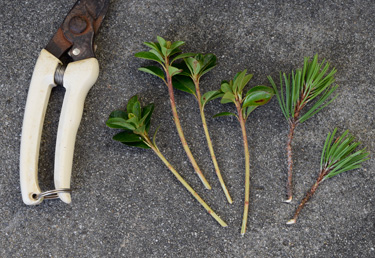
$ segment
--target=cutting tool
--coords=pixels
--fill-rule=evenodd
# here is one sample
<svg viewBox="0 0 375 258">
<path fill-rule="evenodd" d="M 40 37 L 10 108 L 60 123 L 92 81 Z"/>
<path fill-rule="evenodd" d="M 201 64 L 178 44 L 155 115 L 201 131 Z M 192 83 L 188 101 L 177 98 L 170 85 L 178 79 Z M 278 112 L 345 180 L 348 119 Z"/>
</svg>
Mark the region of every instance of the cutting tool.
<svg viewBox="0 0 375 258">
<path fill-rule="evenodd" d="M 93 41 L 104 18 L 108 8 L 109 0 L 81 0 L 76 2 L 55 34 L 45 48 L 41 50 L 34 69 L 27 98 L 22 129 L 20 157 L 20 179 L 22 198 L 25 204 L 30 205 L 40 204 L 44 199 L 60 198 L 65 203 L 71 203 L 70 184 L 75 140 L 83 111 L 84 101 L 88 92 L 97 80 L 99 73 L 99 65 L 94 53 L 95 49 Z M 66 89 L 59 121 L 55 151 L 54 178 L 55 190 L 41 192 L 38 182 L 38 163 L 41 135 L 47 106 L 52 88 L 60 84 Z M 65 64 L 60 60 L 68 60 Z"/>
</svg>

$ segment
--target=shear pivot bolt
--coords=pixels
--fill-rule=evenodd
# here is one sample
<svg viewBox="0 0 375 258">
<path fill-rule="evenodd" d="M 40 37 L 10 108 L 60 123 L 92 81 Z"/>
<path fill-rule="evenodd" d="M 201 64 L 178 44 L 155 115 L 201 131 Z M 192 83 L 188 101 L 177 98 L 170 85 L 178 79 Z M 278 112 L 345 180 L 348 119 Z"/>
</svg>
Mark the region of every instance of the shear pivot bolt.
<svg viewBox="0 0 375 258">
<path fill-rule="evenodd" d="M 72 50 L 72 54 L 76 56 L 80 54 L 81 50 L 80 52 L 80 49 L 76 48 Z"/>
<path fill-rule="evenodd" d="M 75 16 L 70 20 L 69 25 L 70 31 L 74 33 L 75 34 L 79 34 L 83 33 L 86 29 L 87 28 L 87 24 L 86 20 L 81 17 L 77 16 Z"/>
</svg>

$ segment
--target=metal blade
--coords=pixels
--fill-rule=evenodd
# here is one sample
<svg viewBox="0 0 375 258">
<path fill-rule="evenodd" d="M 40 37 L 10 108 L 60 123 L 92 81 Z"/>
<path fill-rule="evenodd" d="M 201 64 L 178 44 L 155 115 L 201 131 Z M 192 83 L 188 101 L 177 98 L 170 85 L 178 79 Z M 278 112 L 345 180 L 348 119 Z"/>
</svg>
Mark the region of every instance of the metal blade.
<svg viewBox="0 0 375 258">
<path fill-rule="evenodd" d="M 93 46 L 93 40 L 98 31 L 108 9 L 109 4 L 109 0 L 78 0 L 68 14 L 61 25 L 57 32 L 46 46 L 46 50 L 55 56 L 60 59 L 63 54 L 69 50 L 69 54 L 73 59 L 75 61 L 93 57 L 95 57 Z"/>
</svg>

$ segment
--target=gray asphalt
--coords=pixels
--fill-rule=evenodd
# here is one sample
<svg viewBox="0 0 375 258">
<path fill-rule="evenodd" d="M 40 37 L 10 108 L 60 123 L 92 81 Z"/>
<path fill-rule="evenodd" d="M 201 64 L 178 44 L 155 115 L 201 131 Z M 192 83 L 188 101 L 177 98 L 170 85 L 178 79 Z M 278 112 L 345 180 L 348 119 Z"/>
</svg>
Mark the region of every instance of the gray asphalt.
<svg viewBox="0 0 375 258">
<path fill-rule="evenodd" d="M 365 162 L 362 169 L 346 173 L 323 183 L 294 226 L 285 224 L 318 175 L 321 150 L 327 133 L 338 127 L 340 132 L 348 129 L 373 153 L 375 149 L 374 97 L 375 41 L 375 1 L 354 1 L 187 1 L 112 1 L 107 16 L 96 40 L 98 46 L 97 55 L 101 68 L 99 78 L 87 97 L 75 147 L 72 181 L 73 192 L 71 206 L 55 200 L 31 207 L 22 203 L 19 182 L 19 148 L 23 116 L 30 79 L 40 50 L 46 45 L 75 1 L 71 0 L 57 1 L 1 1 L 0 6 L 1 45 L 0 58 L 0 174 L 0 257 L 375 257 L 375 158 Z M 232 118 L 209 118 L 218 112 L 235 110 L 231 105 L 222 105 L 216 100 L 206 107 L 208 123 L 219 164 L 235 203 L 227 203 L 214 172 L 201 125 L 197 104 L 193 96 L 176 91 L 176 100 L 184 132 L 193 153 L 213 188 L 210 192 L 205 190 L 190 165 L 181 145 L 172 120 L 166 87 L 156 77 L 140 72 L 136 69 L 152 63 L 134 57 L 134 53 L 147 49 L 142 42 L 155 40 L 157 35 L 173 41 L 182 40 L 187 43 L 182 49 L 186 52 L 215 53 L 218 58 L 218 66 L 203 78 L 201 88 L 205 91 L 218 89 L 221 80 L 230 80 L 236 72 L 246 69 L 255 75 L 249 85 L 269 85 L 266 75 L 278 76 L 279 71 L 287 72 L 302 66 L 303 57 L 318 54 L 337 68 L 338 98 L 324 110 L 297 128 L 293 146 L 295 154 L 294 201 L 289 205 L 281 202 L 285 197 L 286 163 L 285 143 L 288 129 L 275 98 L 268 104 L 255 110 L 247 123 L 251 160 L 251 189 L 248 231 L 243 238 L 240 234 L 244 189 L 244 158 L 239 124 Z M 221 228 L 176 180 L 160 160 L 150 151 L 127 147 L 110 139 L 115 132 L 104 125 L 111 110 L 123 108 L 129 98 L 138 93 L 143 104 L 155 103 L 152 131 L 159 125 L 157 144 L 169 161 L 228 224 L 228 228 Z M 39 174 L 40 187 L 44 190 L 53 189 L 53 167 L 57 125 L 65 90 L 59 87 L 54 89 L 49 103 L 42 137 Z"/>
</svg>

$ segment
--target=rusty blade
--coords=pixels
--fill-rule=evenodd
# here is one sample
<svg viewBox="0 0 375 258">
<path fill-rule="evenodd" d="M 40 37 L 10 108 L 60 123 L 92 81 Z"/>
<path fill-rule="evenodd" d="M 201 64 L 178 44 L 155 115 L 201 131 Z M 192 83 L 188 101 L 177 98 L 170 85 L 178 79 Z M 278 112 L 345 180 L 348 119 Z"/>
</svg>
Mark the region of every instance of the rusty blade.
<svg viewBox="0 0 375 258">
<path fill-rule="evenodd" d="M 80 60 L 92 57 L 94 57 L 93 40 L 98 31 L 108 9 L 109 4 L 109 0 L 78 0 L 65 18 L 59 29 L 46 46 L 46 50 L 58 58 L 60 58 L 63 54 L 69 50 L 69 54 L 71 55 L 74 61 Z M 75 51 L 71 52 L 73 48 Z"/>
</svg>

